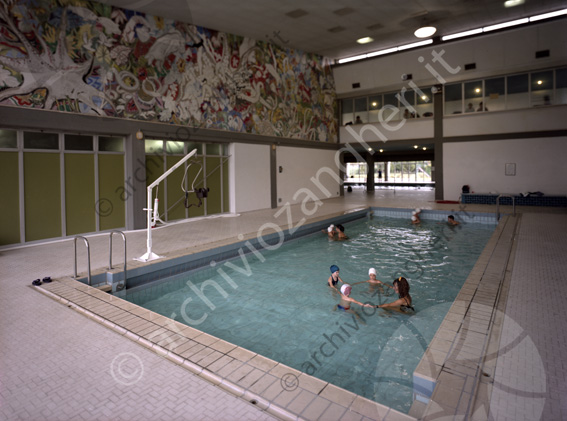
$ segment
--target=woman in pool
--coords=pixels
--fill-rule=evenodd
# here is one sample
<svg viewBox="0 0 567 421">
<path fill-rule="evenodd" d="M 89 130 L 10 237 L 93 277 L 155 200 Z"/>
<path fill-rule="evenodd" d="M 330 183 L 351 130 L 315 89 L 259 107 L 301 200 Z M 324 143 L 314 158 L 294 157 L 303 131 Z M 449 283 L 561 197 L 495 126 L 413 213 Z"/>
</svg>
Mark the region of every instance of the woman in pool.
<svg viewBox="0 0 567 421">
<path fill-rule="evenodd" d="M 404 312 L 411 310 L 415 310 L 412 306 L 412 300 L 409 294 L 409 285 L 406 279 L 401 276 L 393 282 L 393 287 L 395 292 L 399 294 L 399 299 L 393 302 L 379 305 L 376 306 L 376 308 L 384 308 L 398 310 Z"/>
<path fill-rule="evenodd" d="M 339 281 L 344 284 L 344 281 L 340 278 L 339 273 L 339 267 L 335 265 L 330 266 L 331 275 L 327 282 L 328 286 L 336 290 L 336 285 L 337 285 Z"/>
</svg>

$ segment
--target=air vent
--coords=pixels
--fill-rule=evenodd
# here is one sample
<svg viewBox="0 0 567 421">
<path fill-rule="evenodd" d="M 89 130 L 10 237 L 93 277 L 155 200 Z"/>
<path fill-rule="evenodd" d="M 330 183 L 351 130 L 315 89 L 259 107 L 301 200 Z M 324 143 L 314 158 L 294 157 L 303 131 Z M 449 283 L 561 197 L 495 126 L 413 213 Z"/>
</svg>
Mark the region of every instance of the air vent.
<svg viewBox="0 0 567 421">
<path fill-rule="evenodd" d="M 335 14 L 339 16 L 344 16 L 350 14 L 354 12 L 354 9 L 347 7 L 346 8 L 338 9 L 332 12 Z"/>
<path fill-rule="evenodd" d="M 353 89 L 360 88 L 360 83 L 353 83 L 352 86 Z"/>
<path fill-rule="evenodd" d="M 287 16 L 291 18 L 299 18 L 308 14 L 308 12 L 304 10 L 300 9 L 297 9 L 290 12 L 286 13 L 286 17 Z"/>
<path fill-rule="evenodd" d="M 345 28 L 341 26 L 336 26 L 338 27 L 335 27 L 328 29 L 328 32 L 335 33 L 341 32 L 345 30 Z"/>
<path fill-rule="evenodd" d="M 468 63 L 470 64 L 465 64 L 464 67 L 465 70 L 472 70 L 476 69 L 476 63 Z"/>
<path fill-rule="evenodd" d="M 550 51 L 548 50 L 540 50 L 542 51 L 538 51 L 535 53 L 535 57 L 536 59 L 548 57 L 550 56 Z"/>
</svg>

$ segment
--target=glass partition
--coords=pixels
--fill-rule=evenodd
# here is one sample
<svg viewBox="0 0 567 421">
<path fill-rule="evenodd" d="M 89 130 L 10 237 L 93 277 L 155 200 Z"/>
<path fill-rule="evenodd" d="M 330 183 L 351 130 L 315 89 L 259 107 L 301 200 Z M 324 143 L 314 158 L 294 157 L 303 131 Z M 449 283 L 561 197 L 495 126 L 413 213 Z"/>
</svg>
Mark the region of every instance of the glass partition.
<svg viewBox="0 0 567 421">
<path fill-rule="evenodd" d="M 484 102 L 483 84 L 481 79 L 480 81 L 476 81 L 466 82 L 464 85 L 464 92 L 465 102 L 464 100 L 465 107 L 464 112 L 467 113 L 474 112 L 489 111 Z"/>
<path fill-rule="evenodd" d="M 347 99 L 341 101 L 342 122 L 342 126 L 343 125 L 353 124 L 354 120 L 353 115 L 353 99 Z"/>
<path fill-rule="evenodd" d="M 359 124 L 368 123 L 368 106 L 367 102 L 368 98 L 364 97 L 365 98 L 358 98 L 354 100 L 355 113 L 355 117 L 354 124 Z"/>
<path fill-rule="evenodd" d="M 528 108 L 530 100 L 529 95 L 529 76 L 527 73 L 507 77 L 507 98 L 506 109 L 515 109 Z"/>
<path fill-rule="evenodd" d="M 449 84 L 445 85 L 444 92 L 444 105 L 445 109 L 444 113 L 445 115 L 452 114 L 461 114 L 463 106 L 462 103 L 462 83 L 457 83 L 455 84 Z"/>
<path fill-rule="evenodd" d="M 485 97 L 486 108 L 491 111 L 498 111 L 506 109 L 505 84 L 505 77 L 499 77 L 485 80 Z"/>
<path fill-rule="evenodd" d="M 535 107 L 551 105 L 553 98 L 553 71 L 546 71 L 544 72 L 531 73 L 531 99 L 530 97 L 531 105 Z"/>
</svg>

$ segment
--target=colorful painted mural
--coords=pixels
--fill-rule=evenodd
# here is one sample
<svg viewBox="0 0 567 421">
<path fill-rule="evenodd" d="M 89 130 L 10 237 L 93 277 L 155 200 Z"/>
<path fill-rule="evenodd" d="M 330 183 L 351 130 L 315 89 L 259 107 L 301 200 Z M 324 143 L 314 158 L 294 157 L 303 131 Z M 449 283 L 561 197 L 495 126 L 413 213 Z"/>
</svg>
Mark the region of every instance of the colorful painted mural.
<svg viewBox="0 0 567 421">
<path fill-rule="evenodd" d="M 333 76 L 330 68 L 322 57 L 243 37 L 210 30 L 192 25 L 81 0 L 3 0 L 0 4 L 0 104 L 142 120 L 283 137 L 330 142 L 337 142 L 336 102 Z"/>
</svg>

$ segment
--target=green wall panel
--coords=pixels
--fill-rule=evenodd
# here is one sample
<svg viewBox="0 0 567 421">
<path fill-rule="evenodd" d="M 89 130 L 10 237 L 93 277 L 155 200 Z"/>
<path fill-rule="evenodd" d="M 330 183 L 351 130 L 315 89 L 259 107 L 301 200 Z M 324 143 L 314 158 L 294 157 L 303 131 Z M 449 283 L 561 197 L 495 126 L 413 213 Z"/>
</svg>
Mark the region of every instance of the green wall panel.
<svg viewBox="0 0 567 421">
<path fill-rule="evenodd" d="M 177 169 L 167 177 L 167 191 L 168 201 L 167 205 L 168 213 L 168 220 L 170 221 L 174 220 L 185 219 L 184 194 L 181 188 L 181 184 L 185 169 L 183 164 L 181 167 Z M 168 170 L 172 167 L 184 157 L 180 156 L 167 156 L 166 159 Z M 180 199 L 182 200 L 173 207 L 172 206 Z M 165 209 L 160 209 L 160 213 Z"/>
<path fill-rule="evenodd" d="M 124 155 L 113 155 L 99 154 L 99 166 L 98 170 L 99 184 L 99 199 L 97 208 L 100 230 L 107 230 L 121 228 L 125 227 L 125 201 L 133 194 L 132 187 L 128 186 L 124 187 Z"/>
<path fill-rule="evenodd" d="M 208 194 L 207 207 L 207 214 L 210 215 L 220 213 L 222 212 L 221 205 L 221 197 L 222 193 L 221 188 L 221 173 L 220 166 L 221 158 L 215 157 L 206 157 L 207 179 L 207 186 L 210 190 Z"/>
<path fill-rule="evenodd" d="M 25 241 L 32 241 L 62 236 L 61 215 L 60 157 L 59 153 L 24 152 L 24 190 L 25 212 Z"/>
<path fill-rule="evenodd" d="M 64 157 L 65 161 L 65 187 L 66 235 L 73 235 L 92 232 L 96 231 L 95 183 L 94 160 L 94 154 L 80 154 L 66 153 Z"/>
<path fill-rule="evenodd" d="M 19 193 L 18 152 L 0 152 L 0 215 L 3 215 L 0 219 L 0 245 L 20 243 Z"/>
</svg>

